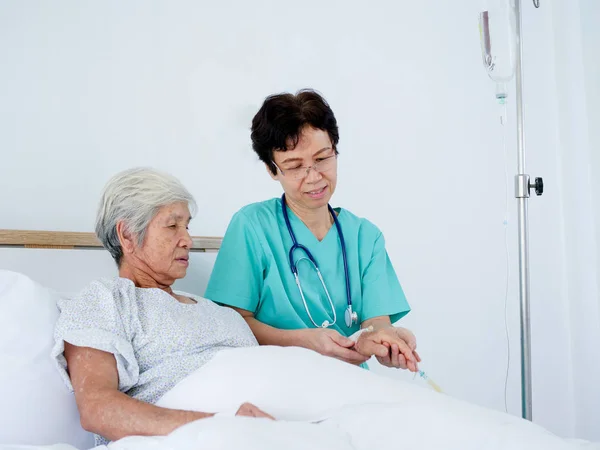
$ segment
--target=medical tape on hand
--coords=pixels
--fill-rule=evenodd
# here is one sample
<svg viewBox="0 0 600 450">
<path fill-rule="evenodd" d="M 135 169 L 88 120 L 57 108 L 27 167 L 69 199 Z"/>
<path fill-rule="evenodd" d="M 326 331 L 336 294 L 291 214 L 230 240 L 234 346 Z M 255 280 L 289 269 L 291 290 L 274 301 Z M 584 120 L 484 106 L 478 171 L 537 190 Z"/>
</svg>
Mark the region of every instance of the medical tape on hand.
<svg viewBox="0 0 600 450">
<path fill-rule="evenodd" d="M 372 325 L 368 327 L 360 330 L 356 332 L 350 336 L 348 338 L 356 343 L 361 334 L 365 333 L 363 332 L 369 332 L 374 330 L 373 326 Z"/>
</svg>

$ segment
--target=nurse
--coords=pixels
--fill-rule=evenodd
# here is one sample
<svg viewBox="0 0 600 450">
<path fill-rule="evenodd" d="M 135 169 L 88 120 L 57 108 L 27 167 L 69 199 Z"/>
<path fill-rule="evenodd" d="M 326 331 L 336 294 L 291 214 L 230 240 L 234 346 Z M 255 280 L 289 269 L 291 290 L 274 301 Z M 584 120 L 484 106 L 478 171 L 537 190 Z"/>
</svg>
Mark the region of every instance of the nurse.
<svg viewBox="0 0 600 450">
<path fill-rule="evenodd" d="M 338 150 L 339 133 L 336 119 L 326 100 L 312 90 L 302 90 L 295 95 L 286 93 L 268 97 L 253 119 L 251 136 L 253 148 L 273 179 L 280 183 L 284 194 L 280 197 L 245 206 L 233 216 L 226 232 L 205 293 L 206 298 L 235 309 L 243 316 L 261 345 L 300 346 L 355 364 L 363 365 L 372 355 L 384 365 L 416 371 L 420 358 L 416 351 L 416 339 L 409 330 L 391 325 L 411 311 L 386 251 L 383 234 L 375 225 L 343 208 L 330 208 L 329 203 L 337 184 Z M 362 332 L 356 342 L 348 337 L 360 329 L 370 327 L 373 331 Z"/>
</svg>

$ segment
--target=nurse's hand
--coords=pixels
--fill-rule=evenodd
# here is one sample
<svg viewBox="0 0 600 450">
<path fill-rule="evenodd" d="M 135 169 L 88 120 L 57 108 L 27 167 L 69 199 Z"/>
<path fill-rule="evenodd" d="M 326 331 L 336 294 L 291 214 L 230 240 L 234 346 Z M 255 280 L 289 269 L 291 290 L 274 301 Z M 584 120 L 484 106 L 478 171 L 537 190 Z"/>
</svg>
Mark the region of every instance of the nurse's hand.
<svg viewBox="0 0 600 450">
<path fill-rule="evenodd" d="M 307 329 L 299 330 L 302 334 L 302 346 L 314 350 L 323 355 L 333 357 L 352 364 L 359 365 L 370 359 L 370 356 L 364 356 L 354 349 L 355 342 L 352 340 L 343 336 L 337 331 L 330 329 L 319 328 L 317 329 Z"/>
<path fill-rule="evenodd" d="M 356 344 L 357 351 L 363 355 L 374 355 L 382 365 L 398 368 L 407 369 L 413 372 L 418 371 L 418 362 L 422 361 L 416 350 L 416 339 L 410 331 L 404 328 L 398 328 L 390 326 L 371 332 L 364 332 L 359 338 Z"/>
</svg>

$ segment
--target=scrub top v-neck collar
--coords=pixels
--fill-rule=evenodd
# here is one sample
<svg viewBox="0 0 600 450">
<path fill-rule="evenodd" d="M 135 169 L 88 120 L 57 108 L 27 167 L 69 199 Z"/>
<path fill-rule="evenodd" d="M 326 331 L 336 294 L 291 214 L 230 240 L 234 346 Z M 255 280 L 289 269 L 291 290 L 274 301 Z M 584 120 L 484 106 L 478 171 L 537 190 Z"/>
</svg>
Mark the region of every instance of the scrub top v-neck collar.
<svg viewBox="0 0 600 450">
<path fill-rule="evenodd" d="M 311 245 L 323 245 L 330 239 L 332 234 L 337 237 L 338 233 L 335 223 L 332 223 L 328 231 L 322 240 L 317 239 L 317 238 L 308 227 L 294 212 L 286 203 L 286 206 L 291 225 L 299 243 L 309 246 L 308 242 L 309 240 Z M 338 221 L 342 215 L 342 211 L 341 208 L 332 208 L 337 215 Z"/>
</svg>

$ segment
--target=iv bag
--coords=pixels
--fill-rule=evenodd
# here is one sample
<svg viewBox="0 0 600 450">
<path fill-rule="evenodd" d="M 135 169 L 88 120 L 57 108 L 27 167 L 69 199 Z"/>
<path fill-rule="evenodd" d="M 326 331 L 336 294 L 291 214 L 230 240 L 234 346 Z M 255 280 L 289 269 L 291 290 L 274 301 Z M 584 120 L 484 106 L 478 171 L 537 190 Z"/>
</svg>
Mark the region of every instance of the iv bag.
<svg viewBox="0 0 600 450">
<path fill-rule="evenodd" d="M 479 14 L 479 25 L 483 65 L 490 78 L 497 83 L 505 83 L 511 80 L 515 73 L 516 50 L 516 18 L 513 0 L 490 0 L 486 2 L 486 8 Z"/>
</svg>

